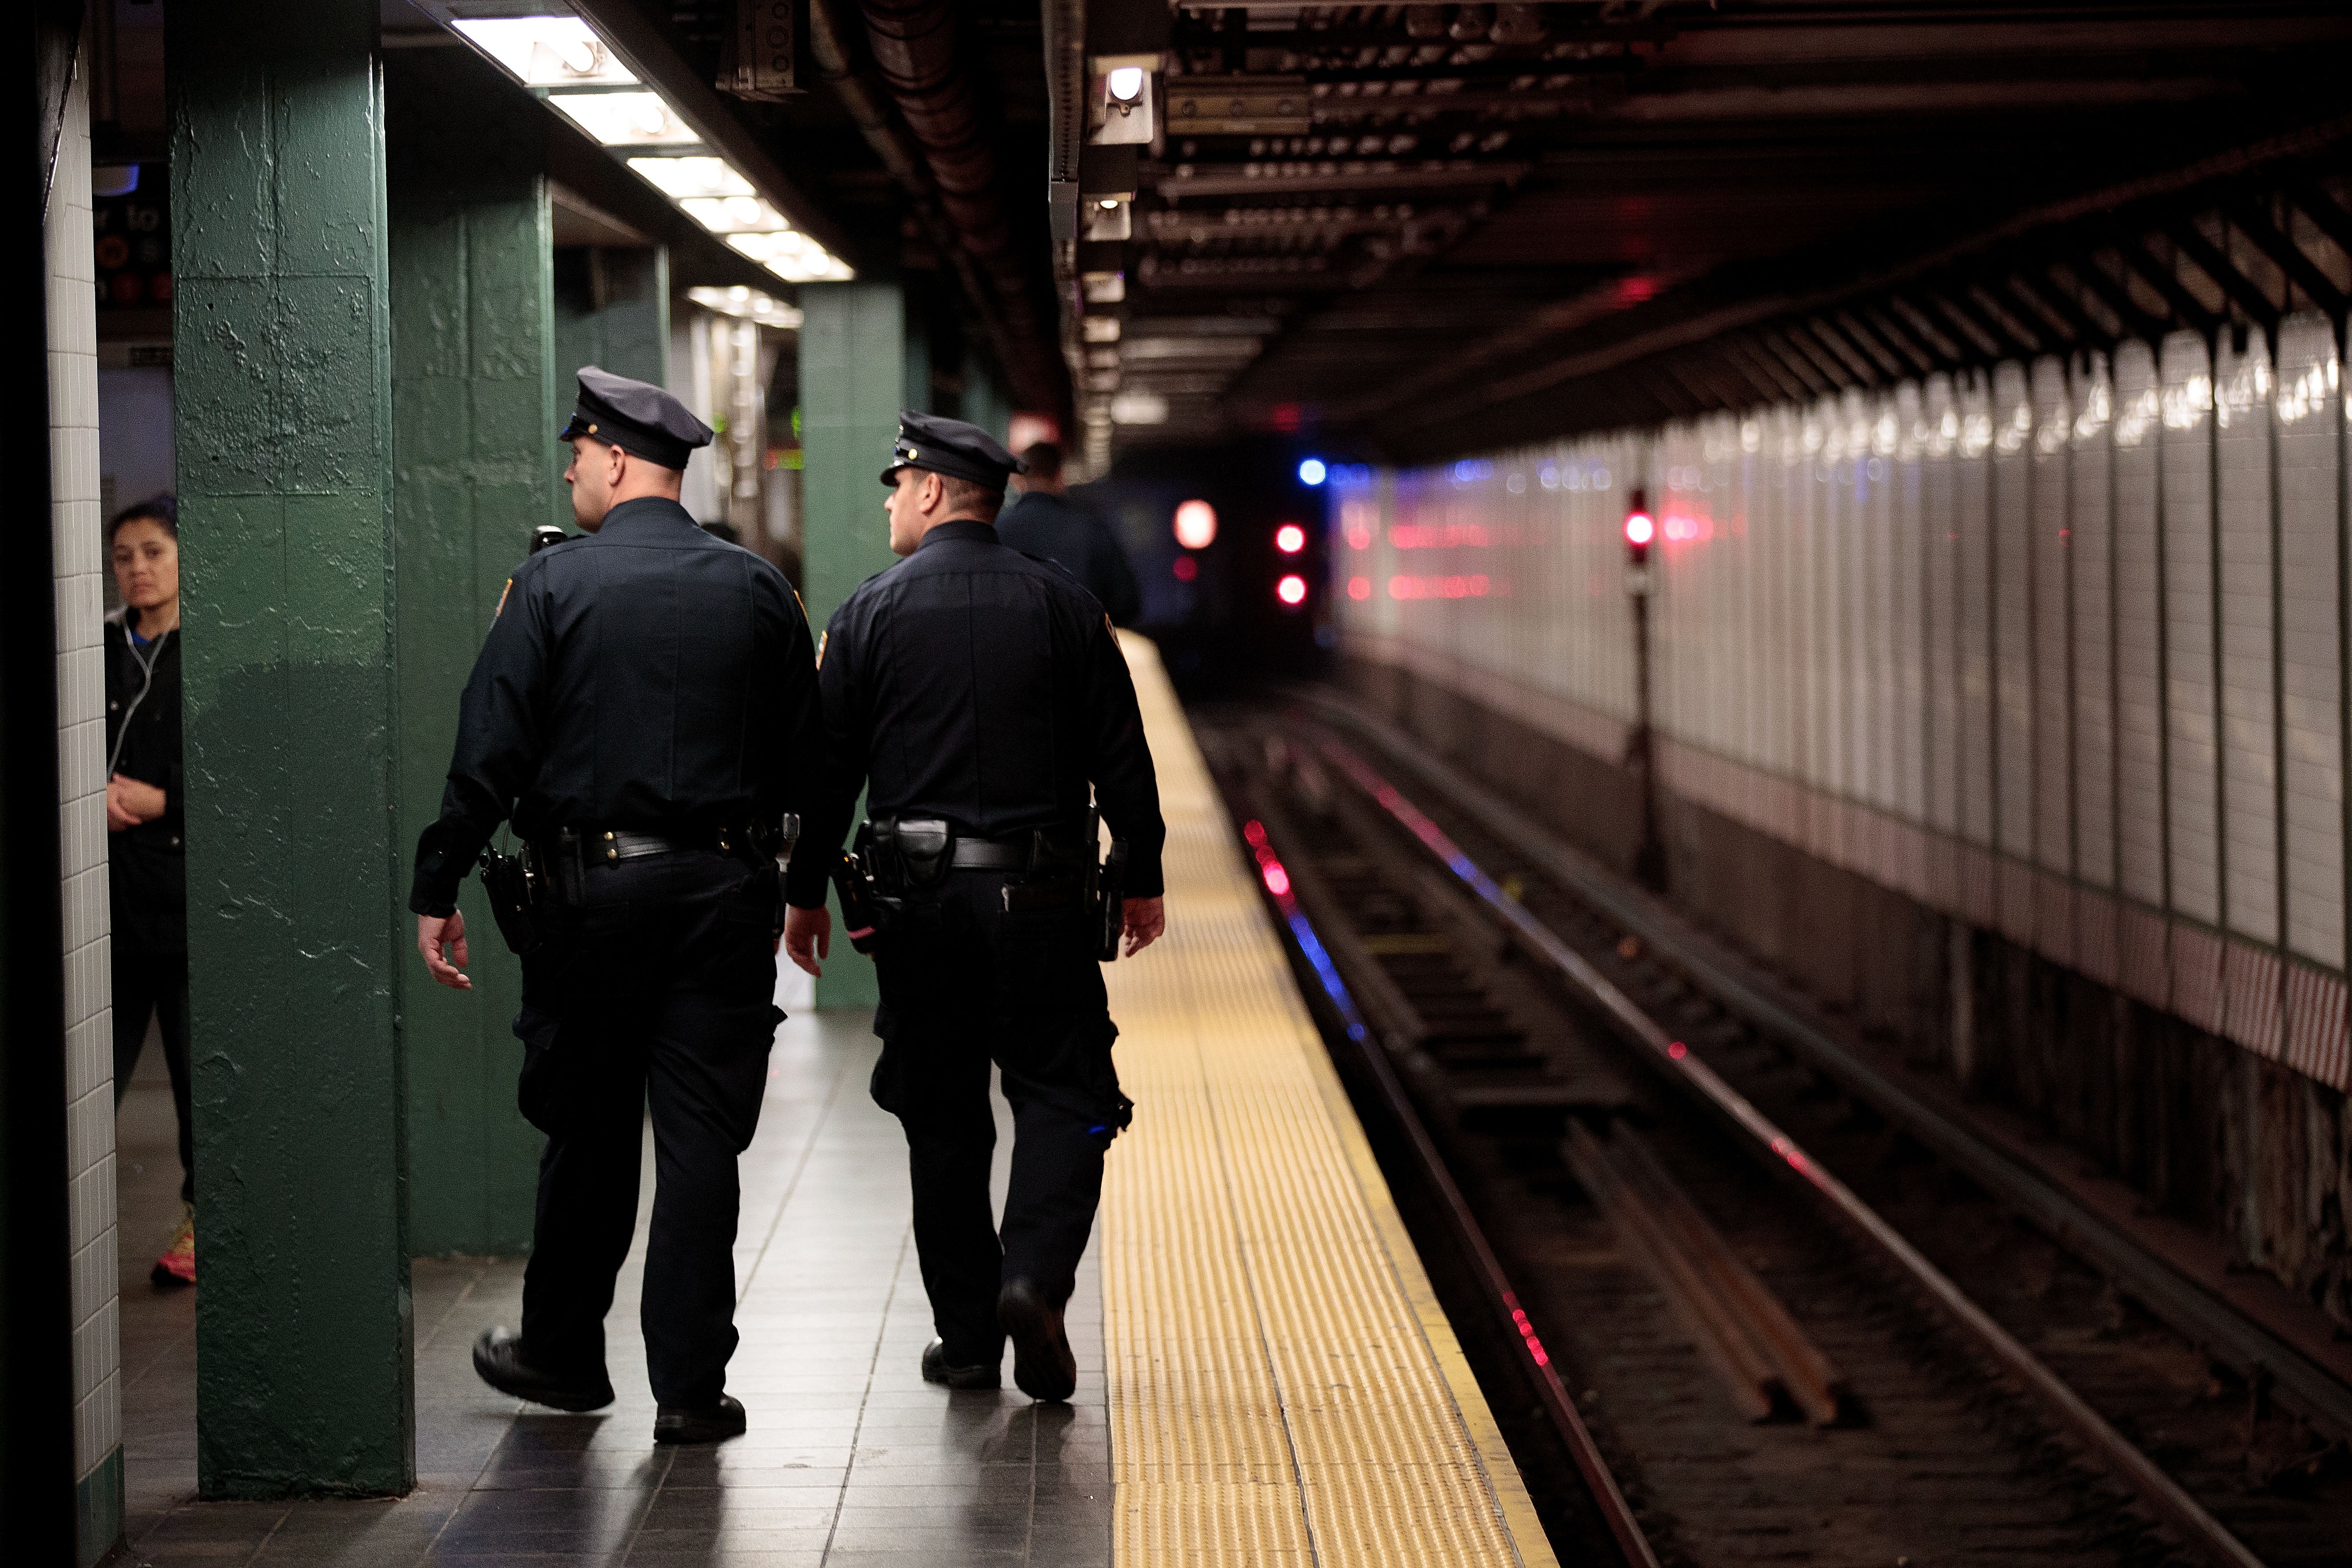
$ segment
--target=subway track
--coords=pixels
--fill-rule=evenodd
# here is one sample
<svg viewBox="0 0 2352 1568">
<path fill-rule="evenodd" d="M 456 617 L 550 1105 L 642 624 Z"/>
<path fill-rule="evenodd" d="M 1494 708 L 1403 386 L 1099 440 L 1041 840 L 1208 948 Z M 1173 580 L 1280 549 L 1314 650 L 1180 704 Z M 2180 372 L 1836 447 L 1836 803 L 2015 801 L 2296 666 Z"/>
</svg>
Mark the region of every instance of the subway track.
<svg viewBox="0 0 2352 1568">
<path fill-rule="evenodd" d="M 1342 734 L 1303 710 L 1265 706 L 1196 714 L 1204 749 L 1290 928 L 1296 957 L 1370 1125 L 1414 1123 L 1460 1205 L 1412 1202 L 1419 1178 L 1390 1138 L 1391 1179 L 1424 1230 L 1475 1232 L 1423 1237 L 1433 1257 L 1490 1252 L 1518 1319 L 1465 1333 L 1489 1382 L 1556 1374 L 1576 1414 L 1493 1393 L 1562 1557 L 1609 1552 L 1609 1508 L 1590 1485 L 1596 1465 L 1621 1489 L 1641 1538 L 1664 1563 L 2265 1563 L 2298 1568 L 2352 1563 L 2352 1462 L 2339 1434 L 2304 1420 L 2138 1307 L 2090 1265 L 2016 1220 L 1973 1182 L 1688 978 L 1672 952 L 1656 951 L 1359 728 Z M 1456 1283 L 1452 1314 L 1498 1316 Z"/>
</svg>

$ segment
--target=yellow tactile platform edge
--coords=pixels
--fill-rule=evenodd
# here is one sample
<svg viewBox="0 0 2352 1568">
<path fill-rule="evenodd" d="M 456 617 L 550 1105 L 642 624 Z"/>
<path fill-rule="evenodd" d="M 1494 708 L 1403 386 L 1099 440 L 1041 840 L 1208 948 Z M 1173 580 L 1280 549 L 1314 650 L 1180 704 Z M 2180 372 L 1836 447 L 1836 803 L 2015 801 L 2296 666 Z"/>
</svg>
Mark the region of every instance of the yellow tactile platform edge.
<svg viewBox="0 0 2352 1568">
<path fill-rule="evenodd" d="M 1157 765 L 1167 825 L 1168 935 L 1148 954 L 1108 967 L 1120 1075 L 1139 1110 L 1109 1158 L 1100 1225 L 1117 1568 L 1280 1565 L 1556 1568 L 1556 1560 L 1301 999 L 1189 726 L 1150 643 L 1123 636 Z"/>
</svg>

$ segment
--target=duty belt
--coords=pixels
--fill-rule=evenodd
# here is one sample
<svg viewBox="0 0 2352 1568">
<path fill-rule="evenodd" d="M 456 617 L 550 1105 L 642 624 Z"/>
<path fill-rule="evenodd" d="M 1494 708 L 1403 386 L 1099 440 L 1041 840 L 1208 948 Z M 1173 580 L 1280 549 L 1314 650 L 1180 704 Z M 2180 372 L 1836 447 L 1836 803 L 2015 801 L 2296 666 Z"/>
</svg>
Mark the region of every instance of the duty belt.
<svg viewBox="0 0 2352 1568">
<path fill-rule="evenodd" d="M 662 834 L 614 829 L 567 829 L 536 846 L 541 858 L 551 864 L 559 861 L 576 848 L 582 866 L 613 866 L 634 859 L 699 851 L 750 857 L 756 850 L 752 833 L 739 826 L 680 834 Z"/>
<path fill-rule="evenodd" d="M 1015 839 L 992 840 L 958 838 L 953 845 L 950 865 L 955 869 L 1005 870 L 1030 870 L 1036 863 L 1031 840 L 1026 835 Z M 1084 860 L 1073 858 L 1066 864 L 1072 870 L 1083 867 Z M 1057 863 L 1048 859 L 1039 869 L 1050 868 Z"/>
</svg>

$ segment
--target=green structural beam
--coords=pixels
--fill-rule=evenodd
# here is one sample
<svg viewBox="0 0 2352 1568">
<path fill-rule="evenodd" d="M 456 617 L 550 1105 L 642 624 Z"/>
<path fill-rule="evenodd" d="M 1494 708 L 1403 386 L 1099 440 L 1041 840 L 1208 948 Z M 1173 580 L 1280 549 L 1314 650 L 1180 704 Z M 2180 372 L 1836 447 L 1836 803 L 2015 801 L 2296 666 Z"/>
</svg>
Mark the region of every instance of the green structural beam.
<svg viewBox="0 0 2352 1568">
<path fill-rule="evenodd" d="M 928 360 L 917 373 L 902 293 L 896 283 L 805 284 L 799 292 L 804 318 L 799 335 L 803 462 L 803 509 L 804 598 L 808 613 L 819 631 L 851 593 L 868 577 L 893 563 L 877 476 L 887 462 L 902 406 L 928 407 Z M 816 990 L 820 1007 L 871 1007 L 879 998 L 871 960 L 852 951 L 845 941 L 836 942 Z"/>
<path fill-rule="evenodd" d="M 251 0 L 240 5 L 177 5 L 166 14 L 173 186 L 177 431 L 184 569 L 188 875 L 195 1122 L 205 1279 L 196 1300 L 199 1489 L 207 1499 L 400 1493 L 414 1485 L 413 1363 L 405 1182 L 404 1078 L 396 1016 L 408 943 L 393 917 L 404 853 L 394 840 L 395 708 L 386 215 L 375 0 Z"/>
<path fill-rule="evenodd" d="M 386 59 L 396 577 L 401 585 L 396 636 L 399 742 L 395 845 L 409 847 L 439 809 L 460 694 L 509 574 L 527 551 L 530 529 L 552 519 L 571 522 L 560 446 L 544 110 L 467 49 L 401 50 Z M 406 986 L 403 1023 L 407 1061 L 411 1246 L 420 1255 L 523 1253 L 531 1237 L 538 1159 L 544 1141 L 516 1109 L 516 1079 L 522 1052 L 509 1027 L 520 1004 L 520 963 L 502 945 L 478 880 L 467 879 L 460 901 L 471 936 L 473 990 L 459 993 L 425 983 Z M 404 884 L 393 919 L 407 921 Z"/>
</svg>

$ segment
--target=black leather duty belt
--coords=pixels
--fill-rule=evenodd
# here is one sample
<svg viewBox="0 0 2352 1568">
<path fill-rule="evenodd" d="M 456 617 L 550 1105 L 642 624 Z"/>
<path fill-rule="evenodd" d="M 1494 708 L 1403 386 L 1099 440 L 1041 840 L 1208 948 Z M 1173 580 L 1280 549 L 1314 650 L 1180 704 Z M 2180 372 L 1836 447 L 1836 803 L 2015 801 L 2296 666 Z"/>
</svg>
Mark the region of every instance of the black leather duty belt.
<svg viewBox="0 0 2352 1568">
<path fill-rule="evenodd" d="M 698 851 L 734 855 L 750 853 L 749 836 L 739 830 L 720 830 L 688 837 L 623 830 L 587 830 L 580 832 L 577 842 L 583 866 L 614 866 L 628 860 Z"/>
<path fill-rule="evenodd" d="M 951 866 L 961 872 L 1076 872 L 1087 868 L 1085 860 L 1055 858 L 1035 859 L 1026 836 L 1017 839 L 1000 839 L 1000 843 L 984 839 L 957 839 Z"/>
</svg>

